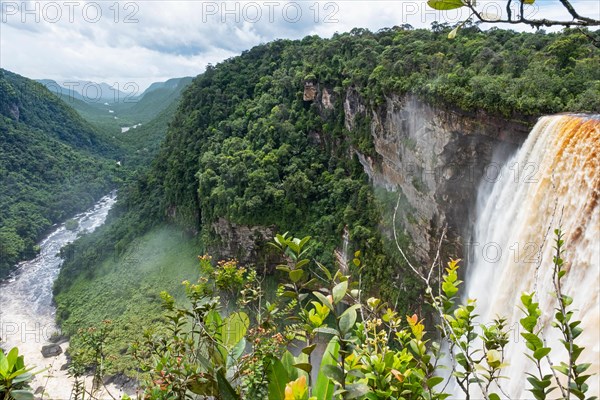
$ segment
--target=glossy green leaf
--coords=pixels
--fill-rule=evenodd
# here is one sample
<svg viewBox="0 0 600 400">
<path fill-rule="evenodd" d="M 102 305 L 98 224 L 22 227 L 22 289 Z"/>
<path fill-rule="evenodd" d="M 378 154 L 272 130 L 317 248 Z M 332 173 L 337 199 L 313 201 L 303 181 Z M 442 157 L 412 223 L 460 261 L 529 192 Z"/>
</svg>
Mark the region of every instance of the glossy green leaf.
<svg viewBox="0 0 600 400">
<path fill-rule="evenodd" d="M 235 312 L 229 315 L 223 322 L 221 332 L 223 344 L 228 348 L 230 348 L 237 344 L 245 335 L 250 323 L 248 315 L 241 311 L 239 312 Z"/>
<path fill-rule="evenodd" d="M 352 307 L 345 311 L 340 317 L 339 322 L 339 327 L 342 334 L 344 335 L 352 330 L 356 321 L 357 317 L 356 308 Z"/>
<path fill-rule="evenodd" d="M 336 304 L 340 302 L 342 300 L 346 293 L 348 286 L 348 281 L 344 281 L 339 283 L 334 287 L 332 291 L 333 303 Z"/>
<path fill-rule="evenodd" d="M 10 394 L 14 400 L 32 400 L 34 399 L 34 395 L 31 391 L 27 390 L 11 390 Z"/>
<path fill-rule="evenodd" d="M 270 358 L 270 364 L 268 370 L 268 395 L 269 400 L 285 400 L 285 387 L 290 378 L 284 366 L 281 361 L 275 358 Z"/>
<path fill-rule="evenodd" d="M 332 399 L 335 387 L 328 377 L 320 370 L 314 387 L 313 394 L 318 399 Z M 337 360 L 339 353 L 339 343 L 337 337 L 334 337 L 329 343 L 323 355 L 321 363 L 321 370 L 326 365 L 337 365 Z"/>
<path fill-rule="evenodd" d="M 289 273 L 290 280 L 295 283 L 299 281 L 304 275 L 304 271 L 301 269 L 294 269 L 296 270 L 291 270 Z"/>
</svg>

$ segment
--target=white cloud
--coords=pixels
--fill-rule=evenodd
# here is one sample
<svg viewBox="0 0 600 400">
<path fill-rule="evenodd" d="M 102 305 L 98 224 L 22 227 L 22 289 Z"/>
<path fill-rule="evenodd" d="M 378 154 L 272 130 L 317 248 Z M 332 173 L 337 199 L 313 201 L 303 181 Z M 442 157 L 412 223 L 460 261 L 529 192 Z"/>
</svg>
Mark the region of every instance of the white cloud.
<svg viewBox="0 0 600 400">
<path fill-rule="evenodd" d="M 152 82 L 178 76 L 195 75 L 202 72 L 207 63 L 216 63 L 255 45 L 279 38 L 297 39 L 309 34 L 326 36 L 360 27 L 375 31 L 382 28 L 407 23 L 417 27 L 427 27 L 434 21 L 456 23 L 468 16 L 465 12 L 450 11 L 442 13 L 429 9 L 424 0 L 408 1 L 351 0 L 341 1 L 313 1 L 246 0 L 242 1 L 108 1 L 79 1 L 75 7 L 72 1 L 3 1 L 1 6 L 0 41 L 0 66 L 29 77 L 62 80 L 76 79 L 124 83 L 134 80 L 144 87 Z M 535 17 L 566 18 L 558 2 L 553 0 L 537 0 Z M 573 3 L 587 15 L 595 15 L 600 19 L 600 2 L 593 0 L 579 0 Z M 488 10 L 500 9 L 487 0 Z M 523 26 L 513 27 L 523 30 L 529 29 Z"/>
</svg>

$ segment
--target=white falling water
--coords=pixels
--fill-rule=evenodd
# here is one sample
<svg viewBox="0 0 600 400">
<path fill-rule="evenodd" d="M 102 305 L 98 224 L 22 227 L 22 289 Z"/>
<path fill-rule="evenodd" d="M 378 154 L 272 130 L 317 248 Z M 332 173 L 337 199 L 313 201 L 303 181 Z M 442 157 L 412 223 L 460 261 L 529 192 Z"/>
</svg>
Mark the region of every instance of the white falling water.
<svg viewBox="0 0 600 400">
<path fill-rule="evenodd" d="M 600 116 L 561 115 L 540 118 L 520 150 L 504 166 L 495 182 L 484 183 L 479 192 L 477 221 L 475 225 L 472 251 L 474 258 L 470 263 L 467 284 L 467 297 L 476 299 L 481 323 L 490 322 L 498 315 L 507 317 L 510 327 L 514 328 L 507 353 L 510 365 L 502 375 L 510 377 L 501 384 L 512 400 L 532 398 L 524 372 L 532 372 L 533 363 L 522 354 L 527 351 L 518 329 L 518 322 L 523 316 L 519 309 L 521 293 L 536 291 L 544 319 L 544 334 L 553 350 L 551 354 L 554 365 L 569 358 L 558 341 L 559 332 L 550 326 L 556 301 L 553 296 L 552 267 L 553 228 L 558 228 L 562 213 L 562 229 L 565 234 L 566 252 L 563 257 L 567 263 L 568 272 L 564 279 L 563 292 L 574 298 L 573 307 L 578 310 L 573 318 L 581 319 L 584 332 L 576 342 L 586 347 L 578 361 L 592 363 L 589 372 L 598 374 L 599 368 L 600 346 L 600 206 Z M 599 394 L 598 375 L 588 380 L 590 396 Z M 542 243 L 550 227 L 547 239 Z"/>
</svg>

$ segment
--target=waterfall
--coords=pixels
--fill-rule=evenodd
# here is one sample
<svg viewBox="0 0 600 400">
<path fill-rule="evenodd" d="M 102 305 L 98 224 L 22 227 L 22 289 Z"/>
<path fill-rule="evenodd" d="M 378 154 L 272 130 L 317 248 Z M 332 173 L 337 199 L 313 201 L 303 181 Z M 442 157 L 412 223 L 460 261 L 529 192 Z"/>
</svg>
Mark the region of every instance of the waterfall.
<svg viewBox="0 0 600 400">
<path fill-rule="evenodd" d="M 477 218 L 473 231 L 473 239 L 470 243 L 466 292 L 469 298 L 477 299 L 477 312 L 482 323 L 489 323 L 497 316 L 505 316 L 512 331 L 507 353 L 510 366 L 501 374 L 511 379 L 503 381 L 502 386 L 512 399 L 532 398 L 524 372 L 533 372 L 533 363 L 522 354 L 528 351 L 520 334 L 519 319 L 524 317 L 519 309 L 521 293 L 536 291 L 543 315 L 543 332 L 552 350 L 551 357 L 554 364 L 568 360 L 567 353 L 559 342 L 559 331 L 551 326 L 556 300 L 553 296 L 552 269 L 552 249 L 555 237 L 553 231 L 561 222 L 566 248 L 564 258 L 568 271 L 564 279 L 563 292 L 574 298 L 575 319 L 581 319 L 584 332 L 576 341 L 585 348 L 578 361 L 592 363 L 589 372 L 598 374 L 600 351 L 600 306 L 599 301 L 600 273 L 600 116 L 560 115 L 543 117 L 539 120 L 520 149 L 502 168 L 496 178 L 484 180 L 478 192 Z M 590 387 L 588 396 L 598 395 L 598 375 L 587 380 Z"/>
</svg>

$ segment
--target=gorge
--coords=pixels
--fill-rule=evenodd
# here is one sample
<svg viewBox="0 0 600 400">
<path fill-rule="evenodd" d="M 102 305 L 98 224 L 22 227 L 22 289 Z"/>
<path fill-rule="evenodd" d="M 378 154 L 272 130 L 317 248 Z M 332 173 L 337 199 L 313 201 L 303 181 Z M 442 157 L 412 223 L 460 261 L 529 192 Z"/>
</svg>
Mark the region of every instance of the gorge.
<svg viewBox="0 0 600 400">
<path fill-rule="evenodd" d="M 568 264 L 564 290 L 573 298 L 584 332 L 579 339 L 586 348 L 582 361 L 592 363 L 591 372 L 598 372 L 598 145 L 599 143 L 600 53 L 579 31 L 520 33 L 466 26 L 456 41 L 447 40 L 448 29 L 387 28 L 375 33 L 360 28 L 331 38 L 309 36 L 301 40 L 276 40 L 209 67 L 195 78 L 173 82 L 173 92 L 148 96 L 147 103 L 121 110 L 123 116 L 132 109 L 154 119 L 122 136 L 114 135 L 121 128 L 104 111 L 78 104 L 80 116 L 96 129 L 88 135 L 104 146 L 100 155 L 112 179 L 96 185 L 98 190 L 119 186 L 119 199 L 112 207 L 106 225 L 64 247 L 67 256 L 58 273 L 58 259 L 52 258 L 52 271 L 43 288 L 48 298 L 51 284 L 56 305 L 44 318 L 56 321 L 71 339 L 69 355 L 89 353 L 89 345 L 79 332 L 111 321 L 111 330 L 102 346 L 107 374 L 142 380 L 158 391 L 166 376 L 190 378 L 189 388 L 220 399 L 224 390 L 246 399 L 263 398 L 250 391 L 256 382 L 274 373 L 272 365 L 289 360 L 292 366 L 274 390 L 282 399 L 288 383 L 302 378 L 304 372 L 325 376 L 304 358 L 291 361 L 276 332 L 287 340 L 307 341 L 302 353 L 309 357 L 311 335 L 323 326 L 346 347 L 331 362 L 342 370 L 341 375 L 363 392 L 370 360 L 365 354 L 385 355 L 369 348 L 372 337 L 361 336 L 363 319 L 369 324 L 392 324 L 377 335 L 387 336 L 393 345 L 381 347 L 391 360 L 410 353 L 407 363 L 383 366 L 381 397 L 411 389 L 416 398 L 439 396 L 436 368 L 427 366 L 434 347 L 426 347 L 443 334 L 436 330 L 435 298 L 409 267 L 409 262 L 426 272 L 433 263 L 433 287 L 452 287 L 446 260 L 461 258 L 459 277 L 467 282 L 446 299 L 452 306 L 447 315 L 458 319 L 460 299 L 478 298 L 478 322 L 487 324 L 498 314 L 506 315 L 510 327 L 519 326 L 520 292 L 535 291 L 544 315 L 542 332 L 555 349 L 556 339 L 546 328 L 553 317 L 551 268 L 552 229 L 561 227 L 565 233 Z M 13 83 L 23 78 L 2 70 L 3 144 L 16 142 L 18 129 L 30 129 L 32 139 L 44 126 L 31 127 L 42 107 L 29 101 L 30 94 Z M 201 299 L 197 310 L 180 313 L 208 331 L 211 342 L 224 341 L 219 354 L 210 353 L 210 363 L 182 344 L 199 341 L 170 342 L 185 336 L 179 325 L 170 332 L 175 306 Z M 526 398 L 528 362 L 516 331 L 504 351 L 512 360 L 501 370 L 512 378 L 501 398 Z M 42 232 L 27 232 L 9 195 L 0 206 L 10 212 L 10 225 L 0 227 L 0 250 L 12 250 L 19 236 L 29 239 L 23 254 L 36 254 L 33 238 Z M 22 293 L 36 292 L 34 284 L 1 288 L 3 306 L 7 304 L 14 316 L 29 306 L 10 303 Z M 7 171 L 24 159 L 38 160 L 26 147 L 3 146 L 13 163 L 0 164 Z M 161 343 L 152 366 L 131 354 L 140 343 Z M 235 316 L 253 327 L 233 334 L 209 331 Z M 51 160 L 16 178 L 14 174 L 1 183 L 36 177 Z M 340 381 L 339 371 L 330 366 L 325 386 Z M 396 251 L 393 232 L 409 256 L 405 261 Z M 311 238 L 305 252 L 290 238 Z M 592 396 L 598 392 L 597 375 L 587 382 Z M 19 196 L 27 198 L 25 186 L 13 185 Z M 490 251 L 500 249 L 503 257 L 499 262 Z M 543 241 L 540 258 L 532 257 Z M 130 120 L 140 123 L 132 110 Z M 47 97 L 59 101 L 35 85 Z"/>
</svg>

